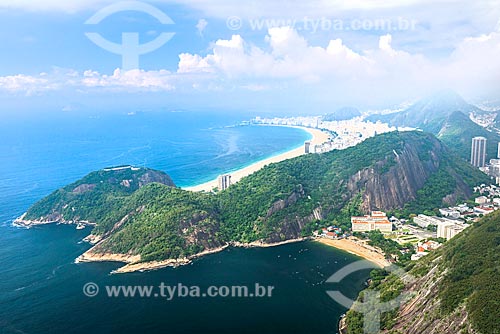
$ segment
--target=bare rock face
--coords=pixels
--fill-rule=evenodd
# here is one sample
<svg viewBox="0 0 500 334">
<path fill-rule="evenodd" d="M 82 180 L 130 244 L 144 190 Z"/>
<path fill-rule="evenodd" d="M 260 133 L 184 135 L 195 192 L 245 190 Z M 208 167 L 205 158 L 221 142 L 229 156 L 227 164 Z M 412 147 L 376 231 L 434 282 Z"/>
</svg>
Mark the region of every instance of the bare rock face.
<svg viewBox="0 0 500 334">
<path fill-rule="evenodd" d="M 301 232 L 308 223 L 330 217 L 332 212 L 335 212 L 358 195 L 361 195 L 361 211 L 365 213 L 375 210 L 385 211 L 403 208 L 408 203 L 418 198 L 419 192 L 423 187 L 427 185 L 430 178 L 444 171 L 455 180 L 455 188 L 442 199 L 443 202 L 453 204 L 460 198 L 468 198 L 471 194 L 471 190 L 457 170 L 453 167 L 455 162 L 450 162 L 450 152 L 441 142 L 434 138 L 429 137 L 424 140 L 406 140 L 399 145 L 395 145 L 396 149 L 390 151 L 368 167 L 359 170 L 349 177 L 341 180 L 332 187 L 341 197 L 341 201 L 335 204 L 321 202 L 321 197 L 316 205 L 308 208 L 309 212 L 302 212 L 290 215 L 287 209 L 308 195 L 302 188 L 291 193 L 287 198 L 283 198 L 273 203 L 268 210 L 266 215 L 260 218 L 261 225 L 266 225 L 267 221 L 271 221 L 267 228 L 268 236 L 265 242 L 276 242 L 299 237 Z"/>
<path fill-rule="evenodd" d="M 86 192 L 91 191 L 96 187 L 96 184 L 82 184 L 74 188 L 72 192 L 76 194 L 81 194 Z"/>
<path fill-rule="evenodd" d="M 289 206 L 294 205 L 298 200 L 299 199 L 304 196 L 304 190 L 302 186 L 303 185 L 298 185 L 298 189 L 291 194 L 286 200 L 279 200 L 274 203 L 268 211 L 266 217 L 270 217 L 273 214 L 279 211 L 284 209 Z"/>
<path fill-rule="evenodd" d="M 413 277 L 412 282 L 406 286 L 405 293 L 412 297 L 409 301 L 401 306 L 397 319 L 396 325 L 390 330 L 385 330 L 381 333 L 394 333 L 417 334 L 423 333 L 436 334 L 461 333 L 478 333 L 472 329 L 468 313 L 464 304 L 462 305 L 453 312 L 445 316 L 439 312 L 440 303 L 439 292 L 439 286 L 444 277 L 446 272 L 439 268 L 440 258 L 435 260 L 430 269 L 425 275 L 416 279 Z"/>
<path fill-rule="evenodd" d="M 139 178 L 139 187 L 143 187 L 145 185 L 152 183 L 160 183 L 169 186 L 175 187 L 175 185 L 171 178 L 166 174 L 152 170 L 149 170 L 141 176 Z"/>
<path fill-rule="evenodd" d="M 439 158 L 434 154 L 430 154 L 430 161 L 421 161 L 415 146 L 406 145 L 401 153 L 394 152 L 394 160 L 393 165 L 389 167 L 387 172 L 383 173 L 380 172 L 386 165 L 391 163 L 386 160 L 379 162 L 375 167 L 364 169 L 352 176 L 347 184 L 347 188 L 350 193 L 354 194 L 364 190 L 363 195 L 362 211 L 367 212 L 374 210 L 387 210 L 401 207 L 406 203 L 416 198 L 417 191 L 423 187 L 429 176 L 438 170 L 440 163 Z M 439 146 L 434 149 L 441 149 Z"/>
</svg>

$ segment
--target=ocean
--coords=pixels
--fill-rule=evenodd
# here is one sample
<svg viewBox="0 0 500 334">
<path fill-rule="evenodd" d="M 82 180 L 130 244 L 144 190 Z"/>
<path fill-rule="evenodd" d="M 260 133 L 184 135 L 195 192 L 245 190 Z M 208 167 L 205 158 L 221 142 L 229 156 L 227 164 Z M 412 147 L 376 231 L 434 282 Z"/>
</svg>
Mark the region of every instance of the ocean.
<svg viewBox="0 0 500 334">
<path fill-rule="evenodd" d="M 345 310 L 325 293 L 331 289 L 338 289 L 353 298 L 362 288 L 368 272 L 350 274 L 348 283 L 331 286 L 324 281 L 345 265 L 357 260 L 356 256 L 313 242 L 304 242 L 264 249 L 246 249 L 232 248 L 194 261 L 191 265 L 148 272 L 119 275 L 108 275 L 120 265 L 115 263 L 74 264 L 74 259 L 90 247 L 81 241 L 91 230 L 76 230 L 74 226 L 53 225 L 36 227 L 28 230 L 12 227 L 11 222 L 32 204 L 56 189 L 80 178 L 92 171 L 106 167 L 127 164 L 159 169 L 169 174 L 179 187 L 191 186 L 211 180 L 221 173 L 233 170 L 301 145 L 310 135 L 299 129 L 279 127 L 237 126 L 241 121 L 250 119 L 254 115 L 207 112 L 150 112 L 133 114 L 109 113 L 105 115 L 64 113 L 5 120 L 0 124 L 0 304 L 0 333 L 284 333 L 337 333 L 337 321 Z M 169 285 L 199 286 L 203 289 L 212 286 L 253 285 L 257 283 L 274 287 L 272 298 L 154 298 L 106 297 L 104 286 L 157 286 L 162 283 Z M 83 295 L 82 288 L 89 281 L 101 286 L 101 293 L 93 298 Z"/>
</svg>

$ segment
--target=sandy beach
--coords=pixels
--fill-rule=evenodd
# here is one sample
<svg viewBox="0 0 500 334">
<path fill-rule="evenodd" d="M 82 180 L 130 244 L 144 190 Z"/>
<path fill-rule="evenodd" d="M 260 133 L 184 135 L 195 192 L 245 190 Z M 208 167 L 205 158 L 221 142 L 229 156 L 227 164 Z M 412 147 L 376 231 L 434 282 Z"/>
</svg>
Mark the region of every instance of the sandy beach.
<svg viewBox="0 0 500 334">
<path fill-rule="evenodd" d="M 350 239 L 336 239 L 320 238 L 314 239 L 317 241 L 326 245 L 332 246 L 363 258 L 374 263 L 382 268 L 391 265 L 385 258 L 384 254 L 376 250 L 371 246 L 365 245 L 355 238 L 351 237 Z"/>
<path fill-rule="evenodd" d="M 239 181 L 244 177 L 249 175 L 259 170 L 268 164 L 280 162 L 289 159 L 305 154 L 304 147 L 303 145 L 297 148 L 272 157 L 257 162 L 251 165 L 229 173 L 231 176 L 231 181 L 233 184 Z M 310 141 L 312 146 L 321 144 L 329 140 L 329 134 L 317 129 L 294 126 L 287 126 L 301 129 L 313 135 Z M 195 186 L 183 188 L 184 190 L 195 191 L 212 191 L 217 185 L 217 179 Z"/>
</svg>

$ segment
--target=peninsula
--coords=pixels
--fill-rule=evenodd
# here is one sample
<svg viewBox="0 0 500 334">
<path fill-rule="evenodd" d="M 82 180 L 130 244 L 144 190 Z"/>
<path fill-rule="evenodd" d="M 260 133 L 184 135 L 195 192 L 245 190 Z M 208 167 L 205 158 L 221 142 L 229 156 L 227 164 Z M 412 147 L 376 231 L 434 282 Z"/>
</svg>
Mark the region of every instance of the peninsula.
<svg viewBox="0 0 500 334">
<path fill-rule="evenodd" d="M 472 195 L 471 187 L 488 181 L 488 177 L 452 153 L 434 135 L 418 132 L 391 132 L 372 137 L 353 147 L 320 154 L 309 154 L 268 165 L 244 178 L 224 191 L 216 193 L 193 192 L 177 188 L 167 174 L 149 169 L 125 166 L 93 172 L 82 179 L 56 191 L 32 206 L 16 223 L 27 226 L 52 222 L 67 223 L 86 222 L 95 226 L 87 240 L 94 245 L 77 261 L 119 261 L 128 264 L 117 272 L 154 269 L 167 265 L 178 265 L 200 256 L 224 249 L 227 245 L 246 246 L 267 246 L 311 236 L 313 231 L 333 221 L 348 222 L 352 215 L 358 215 L 375 210 L 392 210 L 409 206 L 418 207 L 431 201 L 437 207 L 455 198 L 466 198 Z M 335 246 L 365 257 L 374 255 L 348 246 L 344 242 Z M 372 257 L 373 261 L 383 264 L 380 260 Z"/>
</svg>

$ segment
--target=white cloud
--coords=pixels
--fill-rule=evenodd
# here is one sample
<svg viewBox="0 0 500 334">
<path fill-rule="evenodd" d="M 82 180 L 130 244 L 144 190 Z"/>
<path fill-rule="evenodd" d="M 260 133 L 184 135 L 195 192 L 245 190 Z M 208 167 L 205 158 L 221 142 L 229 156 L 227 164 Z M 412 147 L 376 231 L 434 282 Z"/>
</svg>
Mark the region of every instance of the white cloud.
<svg viewBox="0 0 500 334">
<path fill-rule="evenodd" d="M 208 25 L 208 21 L 202 18 L 203 19 L 199 19 L 196 25 L 197 30 L 199 35 L 203 37 L 203 34 L 205 30 Z"/>
<path fill-rule="evenodd" d="M 11 76 L 0 77 L 0 91 L 4 91 L 10 94 L 33 95 L 38 95 L 48 91 L 71 90 L 76 90 L 80 91 L 97 89 L 107 91 L 137 92 L 152 91 L 170 91 L 175 89 L 174 81 L 178 80 L 178 76 L 166 70 L 152 71 L 135 70 L 125 71 L 117 69 L 110 75 L 104 74 L 94 71 L 88 70 L 81 73 L 74 70 L 56 69 L 49 73 L 42 73 L 36 76 L 22 75 L 22 74 Z"/>
<path fill-rule="evenodd" d="M 73 0 L 69 1 L 51 0 L 0 0 L 0 8 L 15 9 L 19 9 L 29 11 L 41 11 L 45 12 L 52 11 L 59 11 L 72 13 L 88 9 L 93 9 L 118 1 L 108 0 Z"/>
<path fill-rule="evenodd" d="M 163 91 L 167 91 L 175 89 L 175 87 L 172 82 L 173 78 L 170 72 L 166 70 L 153 71 L 135 70 L 124 71 L 117 68 L 112 75 L 101 74 L 97 72 L 88 70 L 83 73 L 83 78 L 81 78 L 81 84 L 86 87 L 99 87 L 116 89 L 129 90 L 129 89 L 136 90 Z"/>
<path fill-rule="evenodd" d="M 298 87 L 316 86 L 323 90 L 335 88 L 337 93 L 344 91 L 360 96 L 364 93 L 404 96 L 408 94 L 420 94 L 445 87 L 454 88 L 466 94 L 472 90 L 477 91 L 500 86 L 500 33 L 494 33 L 464 40 L 448 58 L 439 60 L 431 60 L 420 54 L 414 54 L 396 49 L 392 45 L 393 39 L 392 35 L 384 35 L 379 38 L 378 48 L 356 52 L 345 45 L 341 39 L 330 40 L 326 47 L 312 46 L 296 31 L 288 27 L 270 29 L 266 40 L 268 48 L 260 48 L 245 41 L 240 35 L 233 35 L 230 40 L 218 40 L 208 55 L 184 54 L 180 55 L 179 73 L 211 74 L 219 78 L 231 79 L 231 84 L 247 87 L 273 88 L 268 83 L 287 82 Z"/>
<path fill-rule="evenodd" d="M 29 96 L 37 94 L 51 90 L 55 90 L 59 88 L 59 84 L 50 80 L 45 73 L 41 73 L 38 77 L 26 75 L 21 74 L 17 75 L 0 77 L 0 90 L 4 90 L 10 93 L 17 93 L 19 92 Z"/>
<path fill-rule="evenodd" d="M 326 101 L 340 97 L 354 101 L 363 99 L 376 101 L 386 99 L 405 100 L 425 94 L 435 89 L 452 88 L 468 96 L 486 91 L 496 95 L 500 82 L 500 31 L 464 39 L 447 58 L 436 60 L 430 59 L 421 54 L 406 52 L 392 45 L 396 39 L 391 35 L 380 35 L 377 47 L 356 52 L 339 38 L 333 39 L 320 46 L 313 45 L 294 29 L 287 27 L 269 29 L 264 46 L 257 46 L 237 34 L 228 39 L 214 41 L 207 55 L 180 53 L 177 71 L 171 72 L 166 70 L 150 71 L 139 70 L 125 71 L 117 69 L 111 74 L 104 74 L 89 70 L 82 73 L 72 70 L 57 69 L 48 74 L 44 73 L 37 76 L 23 75 L 0 77 L 0 90 L 30 95 L 50 90 L 71 89 L 80 91 L 159 92 L 175 90 L 193 96 L 200 91 L 232 91 L 236 89 L 255 92 L 274 91 L 284 96 L 299 96 L 304 93 L 304 99 L 321 99 Z"/>
</svg>

